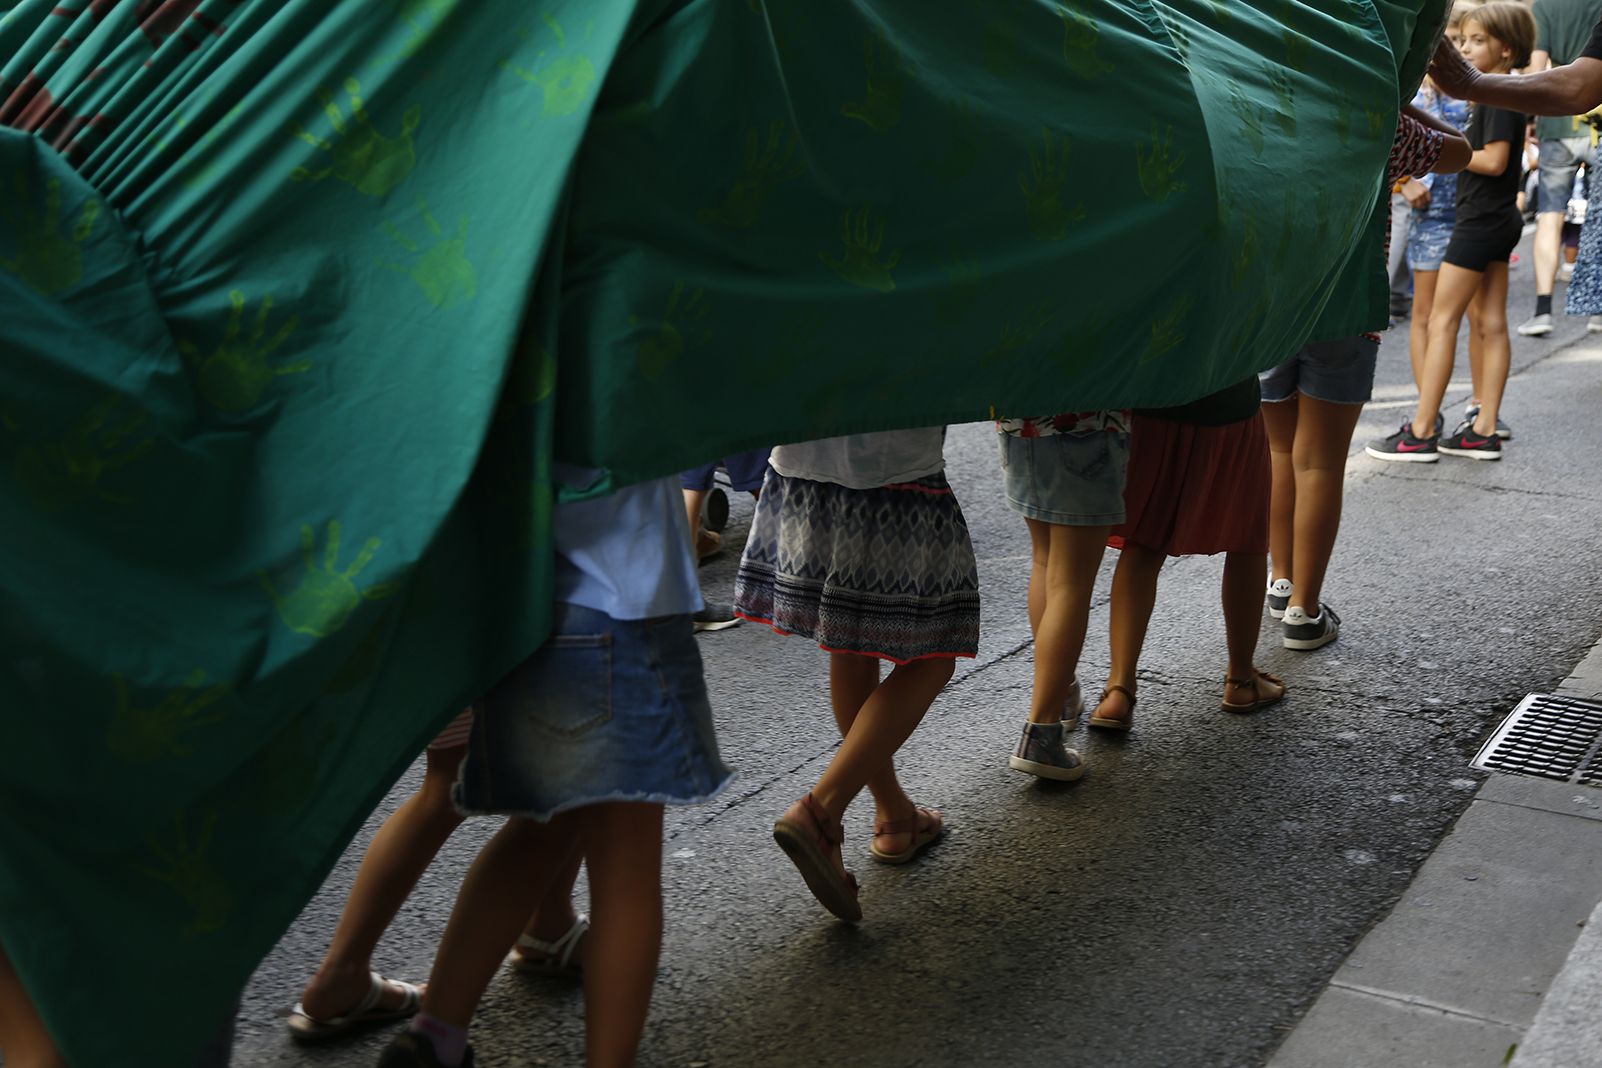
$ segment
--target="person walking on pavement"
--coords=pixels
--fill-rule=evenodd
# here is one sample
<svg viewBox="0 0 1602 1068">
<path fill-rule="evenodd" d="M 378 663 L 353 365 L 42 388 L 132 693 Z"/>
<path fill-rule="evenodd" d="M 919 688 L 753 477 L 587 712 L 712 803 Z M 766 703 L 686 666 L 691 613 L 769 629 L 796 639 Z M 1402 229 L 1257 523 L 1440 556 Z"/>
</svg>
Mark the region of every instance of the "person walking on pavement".
<svg viewBox="0 0 1602 1068">
<path fill-rule="evenodd" d="M 875 799 L 876 818 L 870 853 L 879 863 L 906 864 L 941 836 L 945 828 L 941 812 L 915 805 L 897 778 L 892 759 L 952 676 L 956 659 L 977 654 L 980 609 L 976 560 L 963 513 L 944 474 L 944 427 L 935 427 L 837 437 L 775 448 L 736 580 L 735 609 L 744 618 L 813 640 L 828 653 L 831 706 L 843 740 L 812 790 L 791 805 L 774 824 L 774 838 L 799 871 L 813 895 L 832 915 L 852 923 L 862 918 L 855 879 L 843 865 L 841 819 L 854 798 L 866 787 Z M 881 681 L 879 663 L 885 659 L 895 665 Z"/>
<path fill-rule="evenodd" d="M 1023 516 L 1031 541 L 1031 566 L 1027 597 L 1028 614 L 1034 645 L 1034 678 L 1028 717 L 1009 765 L 1012 769 L 1056 781 L 1074 781 L 1084 774 L 1080 754 L 1064 745 L 1065 734 L 1077 728 L 1085 707 L 1076 669 L 1083 649 L 1095 580 L 1110 530 L 1125 517 L 1124 492 L 1129 455 L 1128 410 L 1096 410 L 1045 417 L 1001 419 L 996 425 L 1008 504 Z"/>
<path fill-rule="evenodd" d="M 291 1037 L 301 1043 L 327 1043 L 416 1013 L 422 991 L 412 984 L 386 979 L 371 969 L 371 959 L 378 943 L 436 855 L 464 819 L 451 801 L 451 789 L 467 751 L 474 714 L 470 708 L 459 715 L 428 745 L 423 782 L 419 790 L 386 819 L 368 847 L 324 958 L 287 1019 Z M 582 859 L 576 838 L 569 838 L 558 871 L 507 961 L 518 971 L 578 975 L 588 919 L 572 910 L 571 895 Z"/>
<path fill-rule="evenodd" d="M 1261 419 L 1259 381 L 1255 375 L 1186 405 L 1160 409 L 1138 409 L 1133 413 L 1125 522 L 1114 529 L 1108 543 L 1121 551 L 1112 586 L 1110 633 L 1111 660 L 1108 684 L 1089 724 L 1093 727 L 1130 731 L 1136 700 L 1136 670 L 1155 602 L 1160 571 L 1169 556 L 1225 554 L 1221 592 L 1228 658 L 1220 707 L 1231 712 L 1252 712 L 1282 700 L 1287 689 L 1280 679 L 1257 668 L 1254 661 L 1260 626 L 1262 584 L 1267 570 L 1270 469 L 1268 445 Z"/>
<path fill-rule="evenodd" d="M 1596 159 L 1589 128 L 1573 117 L 1537 117 L 1535 124 L 1539 145 L 1539 187 L 1533 256 L 1536 279 L 1536 305 L 1534 315 L 1517 328 L 1521 336 L 1536 337 L 1549 335 L 1553 331 L 1552 298 L 1562 252 L 1563 225 L 1579 166 L 1583 163 L 1589 172 L 1593 170 Z M 1530 8 L 1536 27 L 1535 47 L 1526 70 L 1534 74 L 1569 64 L 1579 58 L 1602 13 L 1602 0 L 1541 0 Z"/>
<path fill-rule="evenodd" d="M 725 788 L 731 774 L 720 757 L 690 615 L 701 603 L 678 483 L 666 477 L 619 490 L 611 495 L 556 505 L 552 521 L 555 599 L 550 638 L 488 691 L 479 703 L 454 799 L 463 812 L 510 817 L 479 853 L 464 882 L 439 948 L 418 1016 L 381 1054 L 379 1068 L 459 1068 L 473 1064 L 467 1028 L 494 973 L 526 922 L 528 903 L 560 876 L 573 837 L 582 842 L 596 924 L 586 940 L 584 965 L 586 1062 L 595 1068 L 633 1065 L 654 986 L 662 936 L 661 848 L 664 805 L 706 801 Z M 565 485 L 589 485 L 595 475 L 555 464 L 552 471 Z"/>
<path fill-rule="evenodd" d="M 1390 436 L 1368 443 L 1367 454 L 1384 461 L 1435 462 L 1441 453 L 1479 460 L 1500 460 L 1502 449 L 1496 423 L 1511 361 L 1506 316 L 1508 259 L 1522 234 L 1523 220 L 1516 206 L 1519 171 L 1518 149 L 1524 142 L 1525 116 L 1484 105 L 1475 109 L 1467 136 L 1475 151 L 1459 180 L 1456 224 L 1444 257 L 1431 315 L 1418 404 L 1413 419 Z M 1497 0 L 1473 11 L 1463 19 L 1463 51 L 1482 72 L 1508 71 L 1528 61 L 1536 29 L 1528 8 L 1512 0 Z M 1483 351 L 1482 407 L 1450 435 L 1443 435 L 1440 407 L 1451 376 L 1462 318 L 1472 305 L 1477 308 Z"/>
</svg>

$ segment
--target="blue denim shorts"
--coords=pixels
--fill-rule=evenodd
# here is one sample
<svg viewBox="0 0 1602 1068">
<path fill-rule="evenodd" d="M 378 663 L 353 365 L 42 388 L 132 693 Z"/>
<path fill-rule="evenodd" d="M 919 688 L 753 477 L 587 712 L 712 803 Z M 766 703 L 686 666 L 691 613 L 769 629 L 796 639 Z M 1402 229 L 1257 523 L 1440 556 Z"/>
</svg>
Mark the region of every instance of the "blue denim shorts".
<svg viewBox="0 0 1602 1068">
<path fill-rule="evenodd" d="M 1317 400 L 1340 404 L 1363 404 L 1371 399 L 1377 360 L 1378 344 L 1372 340 L 1357 336 L 1334 341 L 1311 343 L 1289 360 L 1259 376 L 1263 403 L 1277 403 L 1290 399 L 1299 392 Z"/>
<path fill-rule="evenodd" d="M 1588 173 L 1596 161 L 1588 133 L 1563 139 L 1542 139 L 1540 145 L 1538 174 L 1539 178 L 1538 211 L 1542 213 L 1566 212 L 1572 195 L 1575 178 L 1581 163 L 1587 164 Z"/>
<path fill-rule="evenodd" d="M 1407 239 L 1407 253 L 1409 266 L 1416 271 L 1437 271 L 1440 267 L 1454 227 L 1452 220 L 1416 217 L 1412 222 Z"/>
<path fill-rule="evenodd" d="M 1053 524 L 1071 526 L 1117 525 L 1125 521 L 1124 496 L 1129 450 L 1128 434 L 1102 430 L 1083 434 L 1059 434 L 1028 438 L 998 432 L 1001 462 L 1008 504 L 1025 517 Z"/>
<path fill-rule="evenodd" d="M 463 813 L 523 816 L 544 821 L 573 808 L 610 801 L 684 804 L 710 800 L 732 777 L 720 757 L 691 618 L 687 614 L 623 622 L 593 609 L 557 603 L 550 639 L 488 691 L 477 707 L 468 749 L 453 796 Z"/>
<path fill-rule="evenodd" d="M 709 491 L 713 486 L 715 470 L 721 464 L 727 471 L 732 489 L 738 492 L 751 492 L 761 489 L 768 467 L 771 449 L 763 448 L 734 454 L 719 460 L 681 473 L 681 487 L 688 491 Z"/>
</svg>

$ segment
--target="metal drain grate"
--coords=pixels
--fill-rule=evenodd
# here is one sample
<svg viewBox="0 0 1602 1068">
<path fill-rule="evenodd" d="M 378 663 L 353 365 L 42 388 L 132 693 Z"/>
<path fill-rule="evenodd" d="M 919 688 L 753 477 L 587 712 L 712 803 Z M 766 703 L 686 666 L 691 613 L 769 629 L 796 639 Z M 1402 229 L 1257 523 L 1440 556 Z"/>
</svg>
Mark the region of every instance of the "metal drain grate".
<svg viewBox="0 0 1602 1068">
<path fill-rule="evenodd" d="M 1472 761 L 1472 766 L 1486 770 L 1539 777 L 1602 788 L 1602 703 L 1555 695 L 1531 694 L 1506 718 Z"/>
</svg>

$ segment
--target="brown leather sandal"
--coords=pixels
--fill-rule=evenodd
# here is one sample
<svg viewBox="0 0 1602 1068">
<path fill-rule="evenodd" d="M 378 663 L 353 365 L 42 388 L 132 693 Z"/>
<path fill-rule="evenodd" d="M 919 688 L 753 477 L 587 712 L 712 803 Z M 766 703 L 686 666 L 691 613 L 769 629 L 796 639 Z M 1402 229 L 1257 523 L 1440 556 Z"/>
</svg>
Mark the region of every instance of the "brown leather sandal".
<svg viewBox="0 0 1602 1068">
<path fill-rule="evenodd" d="M 774 823 L 774 839 L 795 865 L 816 899 L 832 914 L 848 922 L 858 922 L 862 917 L 856 880 L 844 867 L 839 849 L 844 837 L 839 822 L 831 818 L 809 791 L 799 802 L 800 812 L 797 817 L 788 812 Z"/>
<path fill-rule="evenodd" d="M 1226 676 L 1226 687 L 1232 686 L 1242 689 L 1251 689 L 1253 700 L 1245 703 L 1234 703 L 1227 701 L 1221 701 L 1222 710 L 1234 713 L 1250 713 L 1279 702 L 1286 696 L 1287 688 L 1282 680 L 1272 674 L 1254 668 L 1253 677 L 1249 679 L 1240 679 Z"/>
<path fill-rule="evenodd" d="M 1115 684 L 1110 684 L 1104 690 L 1098 703 L 1098 711 L 1087 720 L 1089 727 L 1126 732 L 1131 729 L 1133 713 L 1137 703 L 1136 695 L 1128 688 Z M 1099 716 L 1099 705 L 1115 692 L 1124 695 L 1129 703 L 1128 715 L 1118 718 Z"/>
<path fill-rule="evenodd" d="M 874 859 L 882 863 L 896 865 L 907 863 L 913 859 L 923 850 L 942 836 L 945 830 L 942 815 L 939 811 L 917 806 L 914 815 L 896 820 L 877 821 L 874 830 L 874 838 L 905 833 L 910 836 L 909 846 L 898 852 L 892 853 L 880 850 L 876 843 L 870 845 L 870 852 Z"/>
</svg>

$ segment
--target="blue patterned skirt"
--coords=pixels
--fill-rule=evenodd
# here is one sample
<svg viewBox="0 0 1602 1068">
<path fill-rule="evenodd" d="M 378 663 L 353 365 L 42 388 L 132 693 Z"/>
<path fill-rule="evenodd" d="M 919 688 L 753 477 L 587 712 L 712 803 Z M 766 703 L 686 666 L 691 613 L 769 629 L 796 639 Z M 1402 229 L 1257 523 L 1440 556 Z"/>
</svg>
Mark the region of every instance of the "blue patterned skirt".
<svg viewBox="0 0 1602 1068">
<path fill-rule="evenodd" d="M 1602 176 L 1597 180 L 1588 180 L 1589 189 L 1586 219 L 1588 224 L 1582 228 L 1578 256 L 1572 278 L 1568 284 L 1566 314 L 1571 315 L 1602 315 Z"/>
<path fill-rule="evenodd" d="M 901 663 L 927 658 L 976 656 L 980 613 L 976 562 L 965 518 L 945 477 L 939 474 L 912 482 L 865 491 L 768 472 L 736 579 L 735 610 L 741 617 L 772 626 L 778 632 L 808 637 L 828 651 L 862 654 Z"/>
</svg>

